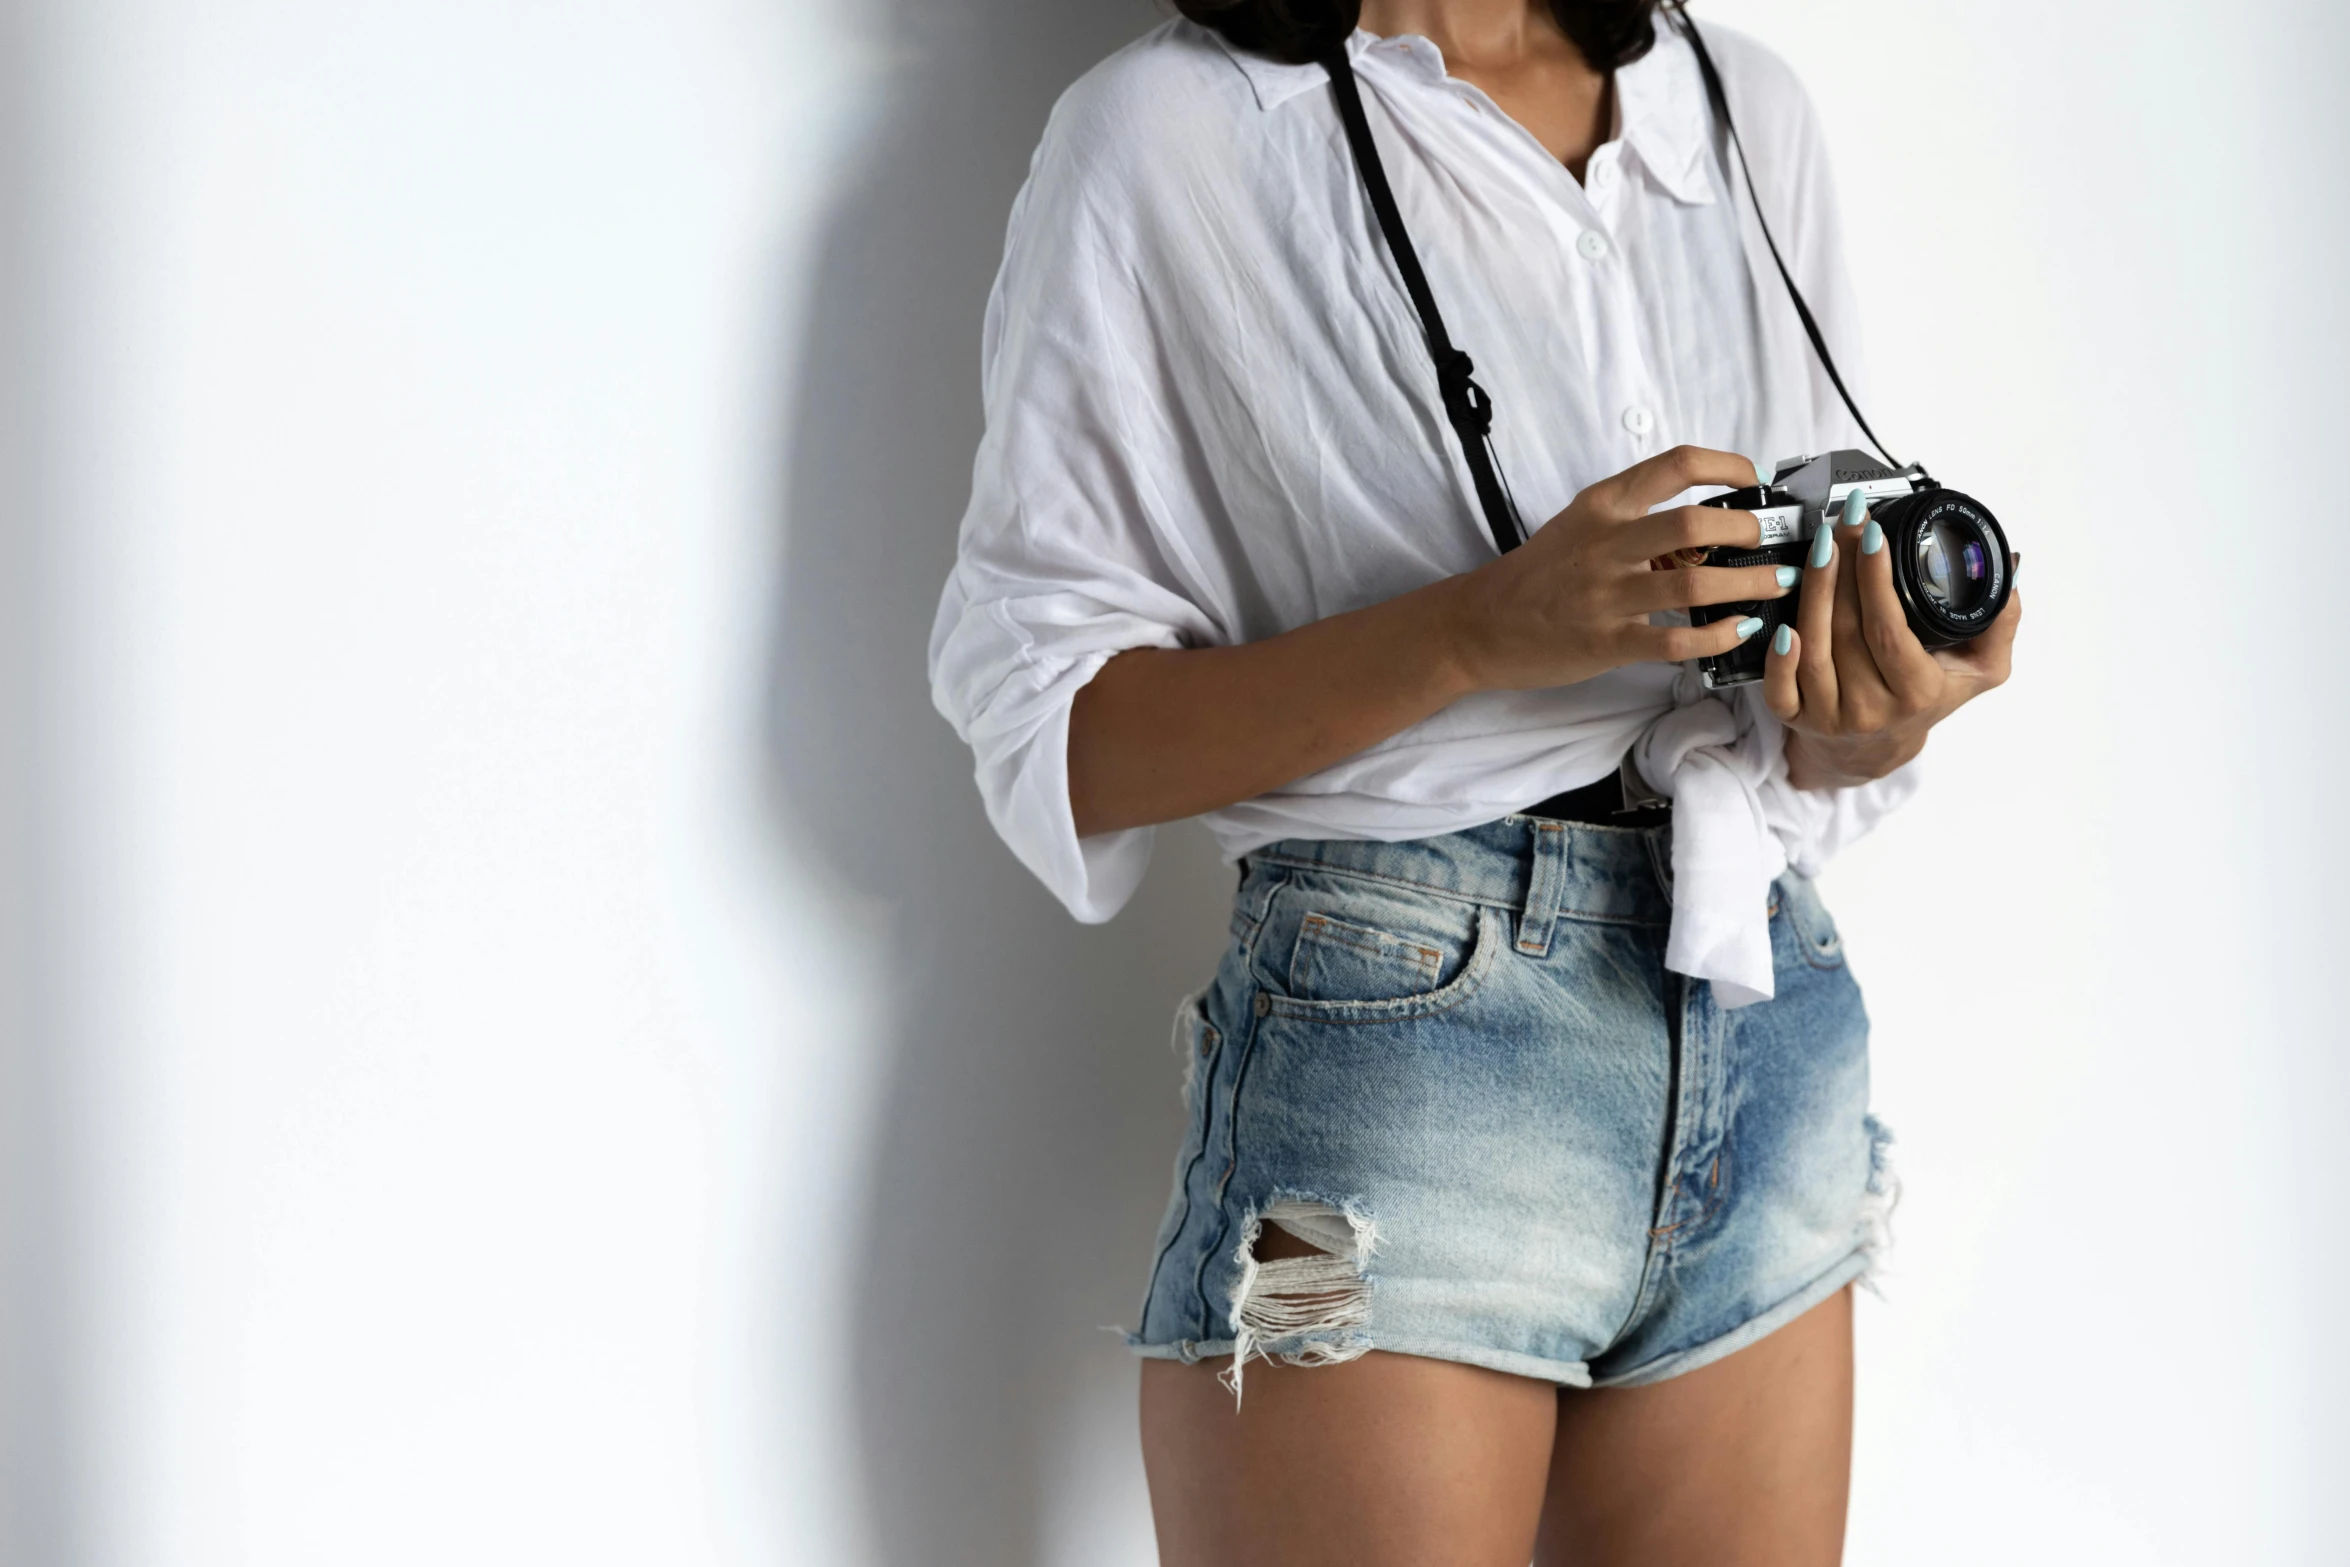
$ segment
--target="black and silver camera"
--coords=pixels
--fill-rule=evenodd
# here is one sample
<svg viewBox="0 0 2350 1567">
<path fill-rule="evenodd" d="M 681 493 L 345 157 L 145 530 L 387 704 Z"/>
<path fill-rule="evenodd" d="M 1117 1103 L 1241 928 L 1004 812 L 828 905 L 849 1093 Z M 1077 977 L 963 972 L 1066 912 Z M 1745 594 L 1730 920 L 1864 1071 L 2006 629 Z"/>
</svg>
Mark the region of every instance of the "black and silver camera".
<svg viewBox="0 0 2350 1567">
<path fill-rule="evenodd" d="M 1895 586 L 1911 629 L 1927 649 L 1954 645 L 1977 637 L 2003 612 L 2011 593 L 2010 555 L 2005 535 L 1989 509 L 1967 494 L 1941 486 L 1918 464 L 1898 471 L 1856 449 L 1781 462 L 1768 488 L 1743 488 L 1707 500 L 1701 504 L 1755 512 L 1762 526 L 1759 547 L 1722 546 L 1706 551 L 1705 565 L 1728 567 L 1805 565 L 1816 529 L 1833 525 L 1852 492 L 1859 491 L 1885 535 Z M 1756 617 L 1765 627 L 1730 651 L 1698 661 L 1707 687 L 1718 688 L 1758 681 L 1776 627 L 1797 620 L 1801 584 L 1784 599 L 1693 608 L 1692 623 Z"/>
</svg>

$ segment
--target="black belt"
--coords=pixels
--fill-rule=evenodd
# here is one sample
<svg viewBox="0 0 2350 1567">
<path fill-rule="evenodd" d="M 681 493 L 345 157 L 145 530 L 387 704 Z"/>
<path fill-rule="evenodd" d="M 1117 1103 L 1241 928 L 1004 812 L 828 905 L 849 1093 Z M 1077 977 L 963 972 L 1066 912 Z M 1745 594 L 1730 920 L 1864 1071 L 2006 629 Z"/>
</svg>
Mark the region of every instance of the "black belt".
<svg viewBox="0 0 2350 1567">
<path fill-rule="evenodd" d="M 1518 813 L 1553 820 L 1638 829 L 1666 826 L 1672 821 L 1669 803 L 1627 807 L 1620 768 L 1585 786 L 1553 796 Z"/>
</svg>

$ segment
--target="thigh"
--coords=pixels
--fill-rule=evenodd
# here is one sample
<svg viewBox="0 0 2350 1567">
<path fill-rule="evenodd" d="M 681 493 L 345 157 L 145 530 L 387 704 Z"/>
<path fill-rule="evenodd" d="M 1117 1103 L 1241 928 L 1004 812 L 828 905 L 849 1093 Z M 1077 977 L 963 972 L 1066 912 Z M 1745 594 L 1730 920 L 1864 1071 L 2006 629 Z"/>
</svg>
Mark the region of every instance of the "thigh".
<svg viewBox="0 0 2350 1567">
<path fill-rule="evenodd" d="M 1846 1289 L 1770 1336 L 1709 1366 L 1660 1383 L 1561 1396 L 1537 1567 L 1831 1567 L 1841 1559 L 1849 1485 L 1853 1386 L 1851 1291 Z"/>
<path fill-rule="evenodd" d="M 1533 1553 L 1559 1405 L 1553 1384 L 1456 1363 L 1374 1351 L 1344 1364 L 1302 1367 L 1262 1362 L 1249 1366 L 1240 1403 L 1216 1375 L 1223 1362 L 1147 1361 L 1142 1368 L 1143 1449 L 1162 1567 L 1524 1567 Z"/>
</svg>

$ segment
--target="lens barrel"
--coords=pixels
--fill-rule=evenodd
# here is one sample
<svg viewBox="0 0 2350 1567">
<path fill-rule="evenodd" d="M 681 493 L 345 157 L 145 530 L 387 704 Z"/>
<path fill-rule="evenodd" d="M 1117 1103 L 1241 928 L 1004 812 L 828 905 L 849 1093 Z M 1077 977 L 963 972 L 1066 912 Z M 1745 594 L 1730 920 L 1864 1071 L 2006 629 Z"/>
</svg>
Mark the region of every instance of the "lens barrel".
<svg viewBox="0 0 2350 1567">
<path fill-rule="evenodd" d="M 1987 507 L 1964 493 L 1941 487 L 1875 501 L 1870 513 L 1885 534 L 1896 589 L 1911 629 L 1927 649 L 1956 645 L 1980 635 L 2004 611 L 2013 589 L 2010 555 L 2004 532 Z"/>
</svg>

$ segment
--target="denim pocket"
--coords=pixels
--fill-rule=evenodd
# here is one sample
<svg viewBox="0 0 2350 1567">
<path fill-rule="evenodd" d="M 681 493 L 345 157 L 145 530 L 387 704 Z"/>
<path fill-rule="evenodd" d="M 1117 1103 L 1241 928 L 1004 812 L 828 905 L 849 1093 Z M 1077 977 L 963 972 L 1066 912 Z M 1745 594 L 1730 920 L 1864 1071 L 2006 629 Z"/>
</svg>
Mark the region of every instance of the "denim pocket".
<svg viewBox="0 0 2350 1567">
<path fill-rule="evenodd" d="M 1274 994 L 1310 1002 L 1359 1003 L 1408 1000 L 1438 990 L 1462 972 L 1476 933 L 1475 907 L 1384 885 L 1370 879 L 1307 871 L 1290 875 L 1270 900 L 1257 940 L 1259 977 Z"/>
<path fill-rule="evenodd" d="M 1451 976 L 1433 988 L 1406 995 L 1378 997 L 1296 995 L 1260 997 L 1260 1009 L 1276 1015 L 1335 1023 L 1370 1023 L 1399 1021 L 1435 1015 L 1463 1004 L 1480 989 L 1493 970 L 1497 953 L 1508 944 L 1500 919 L 1492 910 L 1471 908 L 1464 911 L 1466 930 L 1456 959 L 1450 955 L 1441 970 Z"/>
<path fill-rule="evenodd" d="M 1425 993 L 1439 985 L 1445 953 L 1429 942 L 1343 921 L 1317 911 L 1304 916 L 1290 962 L 1289 990 L 1293 996 L 1356 1000 L 1392 999 Z"/>
</svg>

